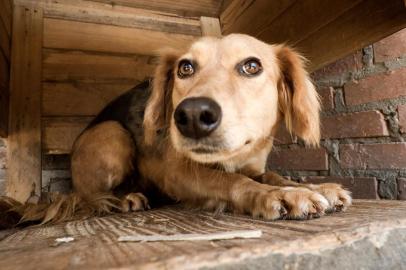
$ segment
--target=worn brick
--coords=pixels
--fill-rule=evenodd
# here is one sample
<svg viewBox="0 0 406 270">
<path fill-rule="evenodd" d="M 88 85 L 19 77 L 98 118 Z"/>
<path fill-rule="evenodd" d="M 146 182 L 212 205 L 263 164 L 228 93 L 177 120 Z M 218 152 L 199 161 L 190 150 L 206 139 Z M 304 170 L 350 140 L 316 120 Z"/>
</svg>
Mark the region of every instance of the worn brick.
<svg viewBox="0 0 406 270">
<path fill-rule="evenodd" d="M 406 55 L 406 29 L 404 29 L 378 42 L 373 45 L 374 51 L 375 62 L 382 62 Z"/>
<path fill-rule="evenodd" d="M 316 71 L 311 74 L 313 80 L 317 80 L 324 79 L 331 77 L 340 76 L 344 73 L 345 73 L 362 69 L 362 51 L 358 51 L 341 59 L 320 69 Z"/>
<path fill-rule="evenodd" d="M 325 88 L 317 89 L 320 96 L 322 107 L 323 110 L 329 110 L 334 109 L 334 90 L 332 87 L 329 87 Z"/>
<path fill-rule="evenodd" d="M 402 106 L 398 106 L 398 115 L 400 130 L 402 133 L 406 133 L 406 105 L 400 105 Z"/>
<path fill-rule="evenodd" d="M 388 99 L 397 98 L 406 95 L 406 68 L 401 68 L 387 73 L 383 73 L 368 77 L 363 79 L 359 81 L 353 81 L 348 83 L 344 86 L 346 105 L 354 105 L 377 101 Z"/>
<path fill-rule="evenodd" d="M 406 143 L 388 143 L 386 144 L 346 144 L 340 146 L 340 163 L 342 168 L 365 169 L 395 169 L 406 168 Z"/>
<path fill-rule="evenodd" d="M 286 126 L 285 125 L 281 123 L 278 128 L 277 132 L 274 139 L 274 144 L 277 145 L 283 145 L 295 143 L 297 142 L 297 138 L 294 134 L 290 134 L 286 128 Z"/>
<path fill-rule="evenodd" d="M 398 178 L 397 180 L 398 192 L 398 197 L 396 197 L 400 200 L 406 200 L 406 178 Z"/>
<path fill-rule="evenodd" d="M 305 177 L 305 182 L 316 184 L 329 183 L 337 183 L 342 184 L 343 187 L 351 191 L 353 199 L 379 199 L 378 192 L 378 188 L 377 181 L 375 177 L 359 177 L 355 178 L 349 177 L 329 176 L 325 177 L 321 176 L 320 177 L 316 176 Z"/>
<path fill-rule="evenodd" d="M 322 138 L 334 138 L 367 137 L 371 137 L 388 136 L 389 134 L 387 126 L 383 116 L 379 111 L 369 111 L 365 112 L 362 112 L 345 114 L 327 117 L 322 118 Z"/>
<path fill-rule="evenodd" d="M 314 149 L 312 148 L 300 148 L 298 149 L 279 149 L 271 153 L 269 160 L 269 168 L 273 169 L 282 170 L 284 169 L 289 170 L 291 169 L 296 170 L 328 170 L 328 156 L 326 150 L 323 148 Z"/>
</svg>

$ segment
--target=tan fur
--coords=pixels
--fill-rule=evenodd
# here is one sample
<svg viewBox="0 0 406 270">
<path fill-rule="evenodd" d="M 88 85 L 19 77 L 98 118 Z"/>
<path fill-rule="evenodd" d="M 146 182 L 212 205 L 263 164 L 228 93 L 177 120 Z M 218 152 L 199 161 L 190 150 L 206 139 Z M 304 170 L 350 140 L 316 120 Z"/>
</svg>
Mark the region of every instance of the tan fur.
<svg viewBox="0 0 406 270">
<path fill-rule="evenodd" d="M 156 70 L 151 95 L 146 107 L 144 119 L 144 144 L 136 144 L 139 148 L 135 157 L 135 146 L 128 131 L 116 122 L 103 122 L 84 132 L 75 143 L 72 155 L 72 172 L 75 194 L 56 200 L 51 207 L 38 206 L 36 211 L 26 210 L 23 214 L 46 221 L 66 219 L 74 214 L 76 205 L 83 201 L 89 202 L 101 196 L 111 196 L 111 190 L 123 182 L 135 167 L 144 180 L 151 182 L 171 198 L 197 207 L 220 210 L 225 209 L 267 219 L 286 218 L 307 218 L 323 215 L 326 210 L 344 210 L 351 202 L 350 194 L 338 185 L 308 185 L 298 184 L 271 173 L 265 173 L 265 167 L 278 123 L 284 121 L 288 129 L 300 137 L 309 145 L 317 146 L 320 138 L 319 117 L 320 104 L 316 91 L 305 69 L 305 60 L 291 48 L 283 45 L 269 45 L 246 35 L 235 34 L 220 39 L 209 37 L 199 39 L 186 51 L 164 53 Z M 203 97 L 210 98 L 218 103 L 222 111 L 222 118 L 220 126 L 204 140 L 191 140 L 183 136 L 176 128 L 173 117 L 173 112 L 180 102 L 189 97 Z M 239 62 L 254 56 L 260 60 L 264 71 L 257 76 L 244 77 L 236 70 Z M 139 193 L 131 193 L 124 197 L 121 206 L 123 211 L 146 209 L 150 199 Z M 190 59 L 197 63 L 195 74 L 187 79 L 177 77 L 177 67 L 180 59 Z M 202 154 L 192 150 L 199 146 L 216 152 Z M 102 211 L 109 211 L 119 204 L 112 203 Z M 158 137 L 158 131 L 165 136 Z"/>
</svg>

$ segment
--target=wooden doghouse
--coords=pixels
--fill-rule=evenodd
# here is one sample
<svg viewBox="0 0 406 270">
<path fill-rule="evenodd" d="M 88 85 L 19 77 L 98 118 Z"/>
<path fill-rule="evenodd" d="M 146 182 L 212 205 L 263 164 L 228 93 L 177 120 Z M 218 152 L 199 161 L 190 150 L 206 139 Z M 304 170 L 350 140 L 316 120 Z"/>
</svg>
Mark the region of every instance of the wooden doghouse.
<svg viewBox="0 0 406 270">
<path fill-rule="evenodd" d="M 184 47 L 197 37 L 204 35 L 218 36 L 236 32 L 249 34 L 271 43 L 286 42 L 296 47 L 308 57 L 314 70 L 401 29 L 406 27 L 406 4 L 404 0 L 311 0 L 305 1 L 285 0 L 281 1 L 259 0 L 155 0 L 0 0 L 0 136 L 8 138 L 9 153 L 7 195 L 23 202 L 34 195 L 41 196 L 41 157 L 45 154 L 68 154 L 74 140 L 103 106 L 120 94 L 153 74 L 157 52 L 163 47 Z M 357 240 L 372 234 L 375 240 L 364 244 L 384 247 L 386 252 L 400 249 L 385 245 L 385 239 L 379 238 L 380 229 L 386 221 L 385 215 L 394 219 L 402 215 L 396 226 L 385 231 L 387 237 L 395 237 L 394 230 L 401 231 L 401 237 L 406 237 L 405 205 L 400 203 L 358 202 L 347 216 L 334 216 L 319 223 L 312 221 L 305 225 L 294 223 L 268 223 L 224 216 L 217 221 L 206 215 L 180 210 L 180 220 L 170 209 L 128 217 L 96 219 L 82 224 L 72 222 L 64 227 L 52 227 L 40 232 L 32 229 L 10 237 L 0 243 L 0 259 L 8 262 L 6 268 L 27 266 L 32 268 L 41 267 L 57 269 L 71 266 L 92 267 L 123 267 L 135 262 L 155 268 L 200 266 L 215 266 L 214 261 L 238 265 L 246 259 L 257 258 L 252 263 L 260 263 L 262 254 L 271 263 L 280 256 L 272 251 L 280 247 L 286 256 L 292 255 L 292 262 L 307 258 L 299 252 L 300 242 L 306 241 L 310 248 L 324 244 L 339 248 L 344 243 L 350 243 L 352 230 L 356 227 L 365 228 L 355 232 Z M 266 232 L 265 240 L 250 240 L 247 247 L 241 242 L 223 242 L 219 244 L 161 244 L 157 246 L 112 244 L 115 236 L 129 231 L 138 224 L 141 231 L 146 230 L 145 222 L 150 222 L 150 232 L 160 232 L 160 218 L 174 231 L 205 232 L 227 228 L 244 229 L 257 226 Z M 46 239 L 67 234 L 82 237 L 77 244 L 62 251 L 50 248 Z M 86 248 L 95 241 L 100 254 L 94 254 Z M 26 255 L 21 261 L 12 258 L 20 253 L 9 251 L 10 247 Z M 289 248 L 281 247 L 280 241 L 293 241 Z M 51 252 L 55 259 L 44 262 L 43 257 L 50 257 L 45 252 Z M 342 230 L 342 240 L 335 232 L 325 233 L 334 229 Z M 197 223 L 189 225 L 187 217 L 192 215 Z M 320 244 L 308 237 L 310 233 L 316 235 Z M 115 226 L 126 222 L 131 225 L 125 227 Z M 68 255 L 76 255 L 75 260 L 66 259 Z M 147 257 L 129 255 L 145 253 Z M 338 259 L 347 255 L 337 252 Z M 390 214 L 384 213 L 389 207 L 393 210 Z M 395 253 L 405 260 L 404 254 Z M 24 238 L 22 242 L 14 242 Z"/>
</svg>

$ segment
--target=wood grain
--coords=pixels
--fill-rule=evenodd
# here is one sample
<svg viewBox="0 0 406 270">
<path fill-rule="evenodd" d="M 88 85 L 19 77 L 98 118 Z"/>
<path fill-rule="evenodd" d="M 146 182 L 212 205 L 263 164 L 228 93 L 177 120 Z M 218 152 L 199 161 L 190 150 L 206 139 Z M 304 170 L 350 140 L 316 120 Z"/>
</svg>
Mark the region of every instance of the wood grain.
<svg viewBox="0 0 406 270">
<path fill-rule="evenodd" d="M 9 63 L 10 55 L 10 36 L 8 32 L 7 34 L 7 30 L 4 24 L 0 21 L 0 53 L 4 55 Z"/>
<path fill-rule="evenodd" d="M 44 16 L 48 18 L 52 18 L 102 24 L 128 27 L 132 27 L 157 31 L 199 36 L 201 35 L 199 20 L 196 18 L 188 18 L 177 16 L 173 16 L 173 14 L 165 14 L 159 11 L 142 9 L 123 6 L 111 5 L 97 2 L 78 0 L 60 0 L 56 1 L 38 0 L 15 0 L 16 5 L 41 7 L 44 11 Z"/>
<path fill-rule="evenodd" d="M 145 269 L 200 269 L 204 267 L 208 269 L 251 269 L 258 264 L 264 269 L 294 269 L 298 264 L 303 269 L 343 269 L 343 265 L 347 265 L 352 269 L 370 269 L 364 265 L 372 264 L 377 269 L 394 269 L 402 263 L 405 245 L 404 239 L 406 231 L 406 203 L 398 201 L 370 201 L 356 200 L 346 213 L 337 213 L 320 218 L 306 221 L 265 221 L 239 215 L 225 214 L 215 215 L 207 212 L 187 210 L 179 206 L 175 206 L 147 211 L 74 221 L 58 225 L 29 228 L 15 232 L 10 232 L 0 242 L 0 259 L 3 269 L 65 269 L 69 268 L 86 269 L 128 268 Z M 193 241 L 138 243 L 118 243 L 118 237 L 128 235 L 168 235 L 197 233 L 201 234 L 226 232 L 232 230 L 262 230 L 263 234 L 260 239 L 243 239 L 212 241 Z M 73 237 L 74 241 L 58 245 L 54 240 L 61 237 Z"/>
<path fill-rule="evenodd" d="M 99 2 L 109 4 L 115 6 L 125 6 L 138 8 L 155 10 L 167 13 L 175 14 L 179 16 L 186 17 L 196 17 L 205 16 L 214 17 L 218 16 L 222 5 L 223 1 L 217 0 L 201 0 L 197 1 L 193 0 L 179 0 L 175 3 L 171 0 L 160 0 L 158 1 L 140 0 L 135 1 L 131 0 L 89 0 L 95 2 Z"/>
<path fill-rule="evenodd" d="M 5 57 L 1 52 L 0 55 L 0 137 L 6 137 L 8 132 L 8 125 L 9 105 L 9 65 Z"/>
<path fill-rule="evenodd" d="M 220 22 L 218 18 L 206 17 L 201 17 L 200 19 L 202 35 L 204 36 L 208 36 L 221 37 L 222 35 L 221 29 Z"/>
<path fill-rule="evenodd" d="M 72 146 L 75 140 L 91 121 L 93 117 L 53 117 L 51 118 L 43 118 L 42 124 L 43 126 L 43 144 L 42 146 L 44 154 L 68 154 L 71 152 Z"/>
<path fill-rule="evenodd" d="M 6 31 L 7 34 L 10 38 L 11 34 L 11 28 L 12 16 L 12 12 L 9 0 L 3 0 L 5 1 L 0 1 L 0 25 L 2 25 Z"/>
<path fill-rule="evenodd" d="M 42 112 L 43 116 L 94 116 L 99 112 L 111 101 L 136 85 L 136 83 L 107 83 L 103 82 L 101 83 L 65 82 L 61 83 L 57 82 L 46 82 L 41 85 L 43 90 L 42 97 Z"/>
<path fill-rule="evenodd" d="M 336 19 L 296 44 L 300 51 L 304 52 L 311 62 L 310 69 L 312 71 L 343 57 L 354 51 L 377 41 L 406 27 L 406 9 L 401 0 L 388 1 L 382 0 L 376 0 L 372 1 L 364 1 L 344 13 Z"/>
<path fill-rule="evenodd" d="M 121 55 L 103 54 L 89 53 L 77 51 L 61 51 L 45 49 L 43 52 L 43 81 L 70 81 L 108 83 L 135 83 L 146 79 L 152 76 L 154 70 L 157 63 L 157 59 L 149 56 L 135 55 Z"/>
<path fill-rule="evenodd" d="M 144 30 L 140 29 L 90 23 L 86 23 L 46 18 L 44 21 L 44 48 L 53 48 L 90 51 L 120 53 L 150 55 L 157 55 L 163 46 L 182 49 L 187 47 L 194 38 L 193 36 Z"/>
<path fill-rule="evenodd" d="M 7 195 L 23 203 L 33 194 L 40 196 L 41 184 L 41 80 L 43 14 L 42 10 L 20 7 L 16 7 L 13 14 L 12 57 L 11 74 L 9 131 L 8 148 L 9 156 L 7 173 L 8 177 L 6 191 Z"/>
</svg>

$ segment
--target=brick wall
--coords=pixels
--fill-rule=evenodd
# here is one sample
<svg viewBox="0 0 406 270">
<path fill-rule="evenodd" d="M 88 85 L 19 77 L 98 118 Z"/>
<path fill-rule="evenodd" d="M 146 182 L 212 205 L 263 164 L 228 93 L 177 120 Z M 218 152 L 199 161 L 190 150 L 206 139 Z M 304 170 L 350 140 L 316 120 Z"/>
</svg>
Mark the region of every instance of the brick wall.
<svg viewBox="0 0 406 270">
<path fill-rule="evenodd" d="M 323 104 L 322 121 L 322 137 L 321 148 L 316 150 L 304 148 L 303 143 L 295 138 L 287 139 L 285 132 L 281 132 L 276 139 L 274 151 L 269 158 L 269 169 L 275 170 L 298 181 L 318 183 L 330 181 L 339 182 L 353 191 L 354 198 L 369 198 L 406 199 L 406 29 L 397 33 L 359 51 L 313 73 L 312 77 L 316 84 Z"/>
<path fill-rule="evenodd" d="M 406 29 L 383 40 L 354 53 L 312 74 L 313 78 L 317 85 L 323 104 L 322 123 L 323 127 L 321 149 L 308 149 L 303 147 L 303 143 L 282 129 L 275 141 L 276 146 L 269 159 L 269 169 L 275 170 L 296 180 L 318 183 L 327 181 L 340 182 L 351 190 L 355 198 L 369 198 L 406 199 Z M 43 191 L 66 191 L 70 189 L 69 157 L 65 156 L 43 156 Z M 0 195 L 4 192 L 7 163 L 6 162 L 6 140 L 0 139 Z"/>
</svg>

